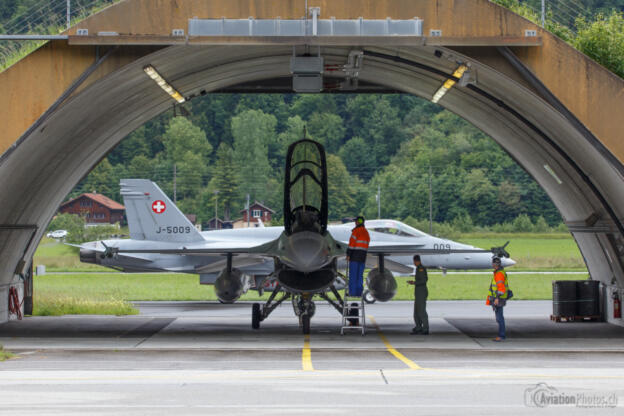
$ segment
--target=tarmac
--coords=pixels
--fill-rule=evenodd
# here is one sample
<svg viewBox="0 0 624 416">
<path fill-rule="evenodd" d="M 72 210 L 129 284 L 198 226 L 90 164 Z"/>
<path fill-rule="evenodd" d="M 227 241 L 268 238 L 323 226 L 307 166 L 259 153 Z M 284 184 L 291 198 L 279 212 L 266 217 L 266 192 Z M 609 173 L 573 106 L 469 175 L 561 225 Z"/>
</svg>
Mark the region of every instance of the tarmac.
<svg viewBox="0 0 624 416">
<path fill-rule="evenodd" d="M 134 316 L 86 316 L 32 317 L 0 325 L 0 344 L 19 356 L 0 363 L 0 413 L 37 414 L 242 414 L 341 414 L 356 410 L 358 415 L 399 414 L 447 414 L 462 411 L 471 414 L 491 414 L 494 408 L 510 414 L 561 414 L 622 414 L 624 405 L 624 327 L 598 322 L 557 323 L 550 321 L 551 303 L 547 301 L 512 301 L 505 309 L 508 339 L 503 343 L 492 343 L 497 328 L 492 310 L 479 301 L 429 301 L 430 336 L 411 335 L 412 302 L 401 302 L 367 305 L 367 335 L 355 331 L 340 336 L 340 315 L 327 304 L 318 303 L 309 337 L 302 335 L 290 304 L 282 304 L 256 331 L 251 328 L 250 303 L 227 305 L 210 302 L 136 302 L 141 314 Z"/>
</svg>

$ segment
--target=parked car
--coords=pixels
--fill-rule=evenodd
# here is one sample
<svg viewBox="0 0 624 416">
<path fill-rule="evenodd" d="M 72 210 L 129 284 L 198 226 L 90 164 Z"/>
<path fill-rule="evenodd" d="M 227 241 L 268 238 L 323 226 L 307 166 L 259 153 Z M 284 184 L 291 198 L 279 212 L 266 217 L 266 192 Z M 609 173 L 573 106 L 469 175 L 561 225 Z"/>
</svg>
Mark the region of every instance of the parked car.
<svg viewBox="0 0 624 416">
<path fill-rule="evenodd" d="M 65 238 L 68 234 L 69 233 L 65 230 L 56 230 L 46 234 L 47 237 L 52 238 L 58 239 Z"/>
</svg>

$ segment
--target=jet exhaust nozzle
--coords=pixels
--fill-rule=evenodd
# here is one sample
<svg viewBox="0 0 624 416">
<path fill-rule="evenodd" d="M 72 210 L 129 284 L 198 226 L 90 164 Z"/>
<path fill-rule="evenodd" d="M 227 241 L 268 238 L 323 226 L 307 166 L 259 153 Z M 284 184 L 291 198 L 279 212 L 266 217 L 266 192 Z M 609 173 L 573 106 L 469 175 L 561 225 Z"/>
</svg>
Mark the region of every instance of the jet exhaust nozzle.
<svg viewBox="0 0 624 416">
<path fill-rule="evenodd" d="M 377 268 L 374 268 L 368 273 L 367 284 L 370 294 L 377 300 L 384 302 L 391 300 L 395 296 L 397 289 L 397 283 L 390 270 L 384 268 L 383 273 Z"/>
<path fill-rule="evenodd" d="M 96 251 L 88 249 L 82 248 L 81 248 L 79 252 L 79 256 L 80 262 L 84 263 L 97 264 L 97 257 L 98 253 Z"/>
<path fill-rule="evenodd" d="M 233 269 L 229 272 L 227 268 L 221 271 L 214 284 L 215 293 L 219 300 L 224 303 L 233 303 L 240 298 L 240 297 L 244 292 L 245 285 L 244 284 L 244 277 L 241 271 L 237 269 Z"/>
</svg>

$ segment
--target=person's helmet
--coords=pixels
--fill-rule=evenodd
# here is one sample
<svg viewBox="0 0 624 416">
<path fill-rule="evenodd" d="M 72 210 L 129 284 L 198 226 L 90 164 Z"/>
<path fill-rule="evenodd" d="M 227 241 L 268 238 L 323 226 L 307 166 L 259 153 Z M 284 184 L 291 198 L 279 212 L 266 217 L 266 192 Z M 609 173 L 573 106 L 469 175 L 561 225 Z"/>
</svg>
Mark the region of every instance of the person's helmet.
<svg viewBox="0 0 624 416">
<path fill-rule="evenodd" d="M 492 260 L 492 264 L 495 264 L 500 266 L 502 263 L 500 258 L 498 257 L 493 257 Z"/>
<path fill-rule="evenodd" d="M 355 224 L 358 225 L 364 225 L 365 221 L 364 217 L 362 216 L 357 216 L 355 220 Z"/>
</svg>

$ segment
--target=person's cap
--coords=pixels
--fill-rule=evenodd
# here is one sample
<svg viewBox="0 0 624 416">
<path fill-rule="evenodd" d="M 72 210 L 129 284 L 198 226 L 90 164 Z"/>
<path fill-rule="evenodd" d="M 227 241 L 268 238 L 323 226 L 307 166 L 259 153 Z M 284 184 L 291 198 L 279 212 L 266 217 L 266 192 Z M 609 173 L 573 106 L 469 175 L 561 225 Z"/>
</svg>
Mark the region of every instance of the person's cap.
<svg viewBox="0 0 624 416">
<path fill-rule="evenodd" d="M 501 265 L 502 263 L 501 264 L 501 259 L 498 257 L 493 257 L 492 260 L 492 264 L 494 264 Z"/>
<path fill-rule="evenodd" d="M 416 261 L 420 261 L 421 259 L 420 255 L 417 254 L 413 256 L 413 260 Z"/>
<path fill-rule="evenodd" d="M 358 216 L 357 218 L 356 216 L 356 221 L 354 222 L 359 225 L 364 224 L 365 220 L 363 216 Z"/>
</svg>

